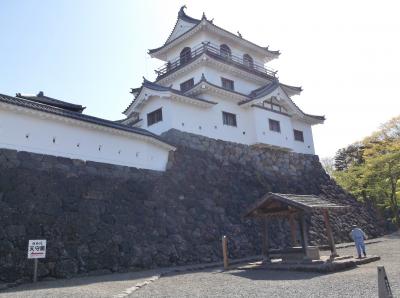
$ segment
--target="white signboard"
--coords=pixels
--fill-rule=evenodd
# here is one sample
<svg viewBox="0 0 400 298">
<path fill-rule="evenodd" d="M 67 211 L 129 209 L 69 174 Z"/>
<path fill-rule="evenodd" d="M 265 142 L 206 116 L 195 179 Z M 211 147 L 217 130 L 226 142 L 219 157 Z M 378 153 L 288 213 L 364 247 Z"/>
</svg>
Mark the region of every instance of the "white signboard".
<svg viewBox="0 0 400 298">
<path fill-rule="evenodd" d="M 46 254 L 46 240 L 29 240 L 28 249 L 28 259 L 34 259 L 41 258 L 45 258 Z"/>
</svg>

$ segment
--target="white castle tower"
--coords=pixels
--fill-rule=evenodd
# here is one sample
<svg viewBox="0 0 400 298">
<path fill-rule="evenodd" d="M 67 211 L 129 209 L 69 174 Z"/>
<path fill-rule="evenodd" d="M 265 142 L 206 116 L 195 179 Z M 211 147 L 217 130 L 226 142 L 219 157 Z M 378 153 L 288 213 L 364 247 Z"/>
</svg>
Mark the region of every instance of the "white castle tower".
<svg viewBox="0 0 400 298">
<path fill-rule="evenodd" d="M 311 126 L 325 122 L 325 117 L 306 114 L 292 101 L 291 96 L 300 94 L 301 88 L 282 84 L 278 79 L 275 72 L 264 65 L 270 61 L 279 57 L 279 51 L 272 51 L 265 47 L 259 46 L 243 38 L 240 33 L 236 35 L 217 26 L 203 14 L 202 19 L 195 19 L 185 14 L 183 5 L 179 12 L 175 26 L 163 46 L 149 51 L 150 56 L 166 62 L 157 72 L 157 77 L 154 83 L 145 79 L 141 87 L 132 90 L 134 99 L 124 112 L 127 117 L 122 123 L 148 130 L 153 133 L 160 134 L 171 129 L 175 129 L 217 139 L 251 145 L 263 145 L 301 153 L 314 154 L 313 136 Z"/>
</svg>

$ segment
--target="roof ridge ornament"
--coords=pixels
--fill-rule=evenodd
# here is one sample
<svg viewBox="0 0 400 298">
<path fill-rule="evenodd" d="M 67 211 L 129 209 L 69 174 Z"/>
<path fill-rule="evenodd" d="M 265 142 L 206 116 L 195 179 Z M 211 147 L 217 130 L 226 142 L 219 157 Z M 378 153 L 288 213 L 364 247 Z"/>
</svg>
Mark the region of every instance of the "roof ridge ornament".
<svg viewBox="0 0 400 298">
<path fill-rule="evenodd" d="M 186 12 L 185 14 L 184 9 L 188 8 L 186 7 L 188 6 L 185 5 L 181 6 L 181 7 L 178 13 L 178 17 L 186 16 Z"/>
</svg>

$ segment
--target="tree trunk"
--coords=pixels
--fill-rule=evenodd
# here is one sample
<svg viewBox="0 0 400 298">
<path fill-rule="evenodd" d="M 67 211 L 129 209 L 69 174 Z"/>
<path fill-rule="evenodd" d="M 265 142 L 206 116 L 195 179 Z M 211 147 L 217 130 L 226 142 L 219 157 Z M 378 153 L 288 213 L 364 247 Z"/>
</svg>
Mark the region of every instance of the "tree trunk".
<svg viewBox="0 0 400 298">
<path fill-rule="evenodd" d="M 398 226 L 400 226 L 399 205 L 398 207 L 398 205 L 396 193 L 397 191 L 397 181 L 396 177 L 391 176 L 390 178 L 391 188 L 391 192 L 390 196 L 391 200 L 392 210 L 394 213 L 394 215 L 397 227 Z"/>
</svg>

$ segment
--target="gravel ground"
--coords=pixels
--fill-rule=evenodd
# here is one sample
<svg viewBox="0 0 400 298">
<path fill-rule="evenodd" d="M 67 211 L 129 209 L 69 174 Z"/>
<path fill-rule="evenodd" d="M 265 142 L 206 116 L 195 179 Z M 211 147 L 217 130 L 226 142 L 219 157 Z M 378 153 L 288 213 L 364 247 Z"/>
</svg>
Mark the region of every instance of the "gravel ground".
<svg viewBox="0 0 400 298">
<path fill-rule="evenodd" d="M 377 297 L 377 265 L 385 266 L 394 297 L 400 297 L 400 238 L 392 236 L 390 240 L 373 244 L 367 245 L 367 254 L 379 255 L 382 257 L 381 261 L 370 263 L 351 270 L 329 274 L 280 271 L 252 270 L 245 271 L 233 270 L 225 272 L 206 271 L 176 275 L 166 276 L 151 284 L 134 292 L 128 297 L 253 297 Z M 354 246 L 337 250 L 340 255 L 354 255 L 355 251 Z"/>
<path fill-rule="evenodd" d="M 384 265 L 395 297 L 400 297 L 400 235 L 395 236 L 387 236 L 385 241 L 367 245 L 367 253 L 382 256 L 381 261 L 363 265 L 356 269 L 330 274 L 326 274 L 280 271 L 252 270 L 245 271 L 235 270 L 224 272 L 217 270 L 208 270 L 178 274 L 171 274 L 158 279 L 157 276 L 169 269 L 162 269 L 128 273 L 76 278 L 65 280 L 59 280 L 22 285 L 0 293 L 0 298 L 31 297 L 118 297 L 117 295 L 133 297 L 377 297 L 377 265 Z M 136 290 L 129 295 L 125 291 L 139 284 L 142 284 L 151 279 L 157 280 Z M 355 247 L 339 248 L 338 253 L 342 255 L 354 255 Z"/>
<path fill-rule="evenodd" d="M 137 284 L 144 283 L 150 279 L 157 278 L 160 273 L 160 270 L 149 270 L 149 271 L 115 274 L 67 279 L 39 282 L 35 284 L 27 284 L 12 288 L 0 293 L 0 298 L 18 298 L 16 297 L 32 298 L 47 297 L 45 298 L 55 297 L 59 298 L 70 297 L 79 297 L 92 298 L 113 297 L 118 294 L 122 293 L 127 289 Z"/>
</svg>

